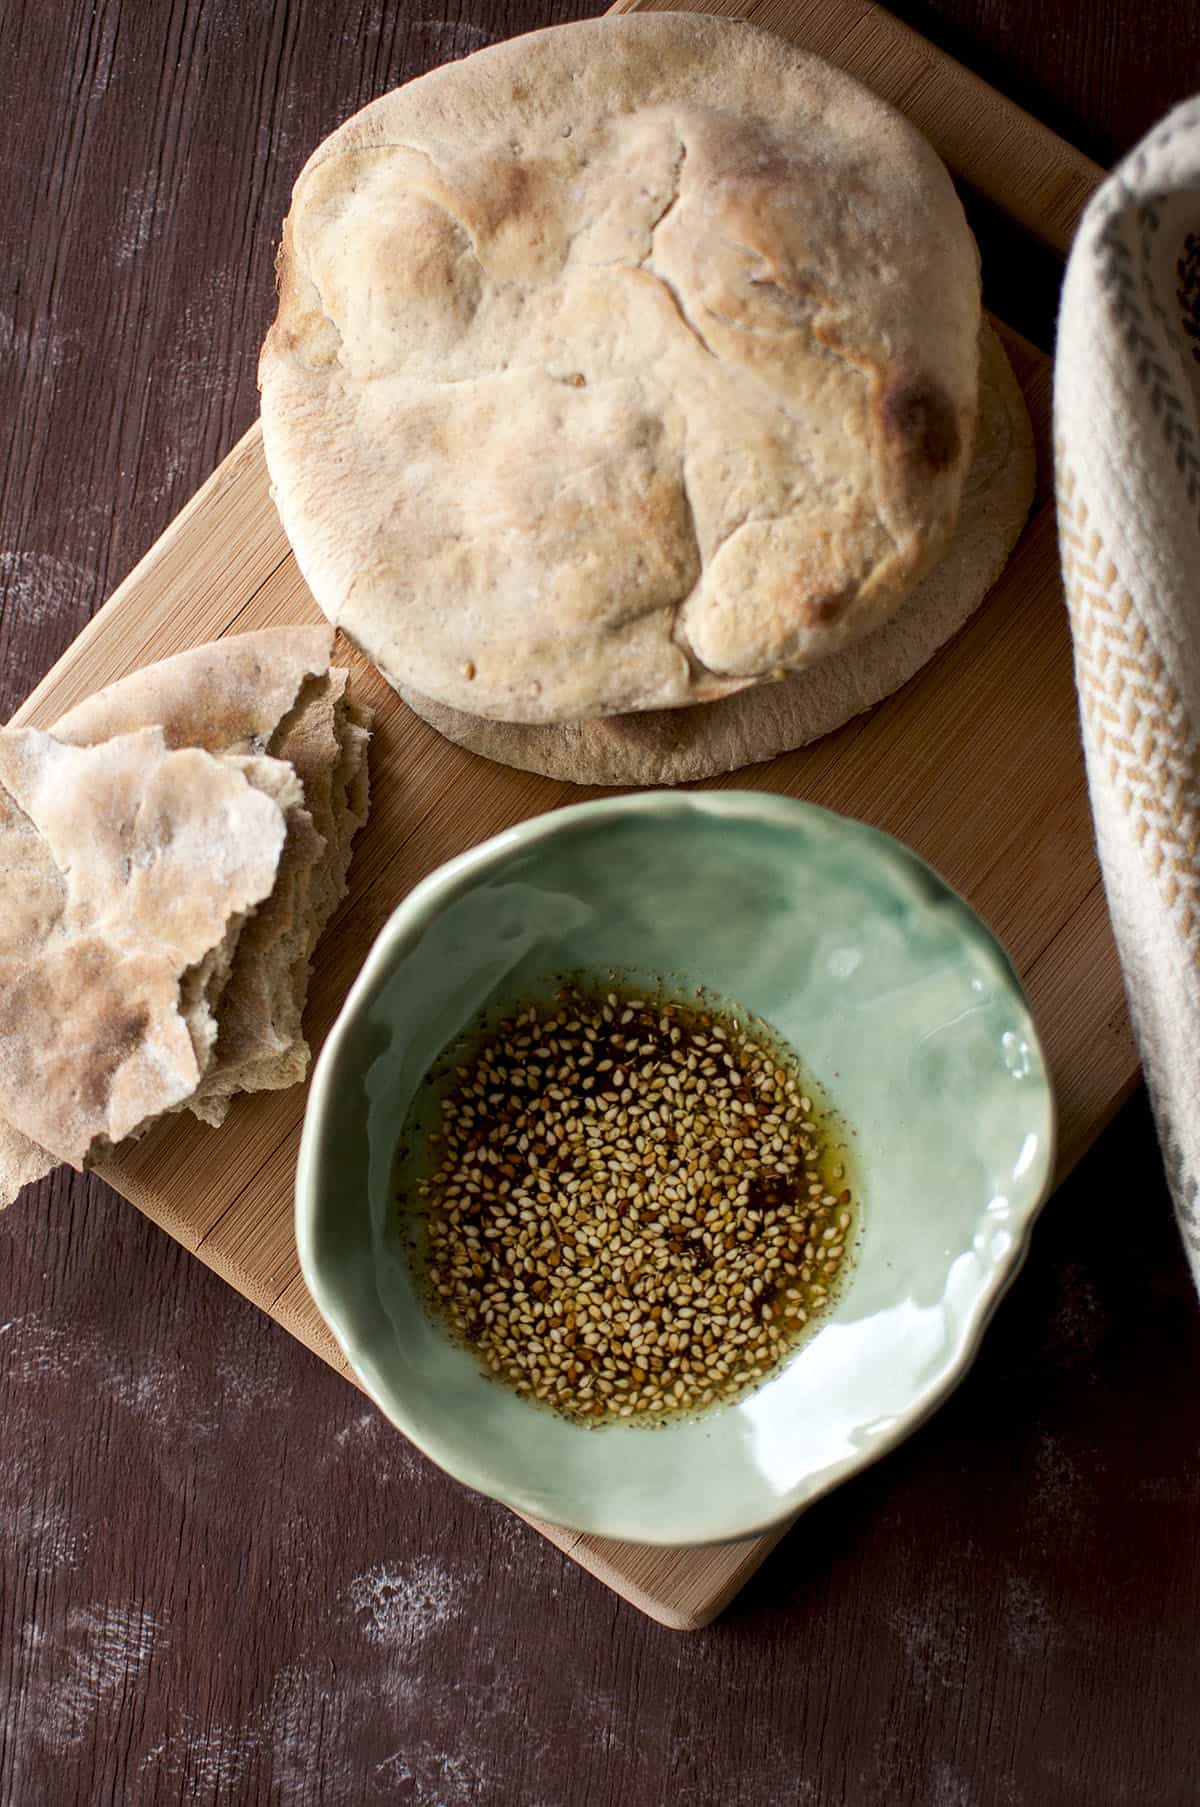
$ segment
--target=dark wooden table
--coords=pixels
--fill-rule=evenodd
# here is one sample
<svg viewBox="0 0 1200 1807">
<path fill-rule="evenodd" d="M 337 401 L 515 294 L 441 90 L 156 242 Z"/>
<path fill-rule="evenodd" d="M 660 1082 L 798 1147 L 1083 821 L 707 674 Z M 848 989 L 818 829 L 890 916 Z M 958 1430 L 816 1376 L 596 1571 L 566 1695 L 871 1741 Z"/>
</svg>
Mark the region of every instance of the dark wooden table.
<svg viewBox="0 0 1200 1807">
<path fill-rule="evenodd" d="M 1028 1263 L 967 1382 L 924 1432 L 802 1520 L 724 1621 L 692 1639 L 662 1631 L 605 1592 L 507 1514 L 446 1481 L 333 1374 L 98 1183 L 60 1174 L 0 1219 L 0 1807 L 176 1802 L 354 1807 L 378 1799 L 431 1807 L 652 1807 L 672 1801 L 739 1807 L 1119 1807 L 1191 1807 L 1200 1797 L 1200 1320 L 1171 1220 L 1144 1101 L 1136 1100 L 1045 1213 Z M 291 180 L 308 149 L 349 110 L 409 75 L 518 30 L 599 10 L 583 0 L 8 0 L 0 8 L 0 395 L 8 431 L 0 477 L 0 718 L 22 698 L 253 417 L 255 352 L 272 309 L 271 253 Z M 1200 8 L 1161 0 L 938 0 L 897 10 L 1102 161 L 1111 160 L 1200 79 Z M 997 226 L 992 269 L 1047 344 L 1053 295 L 1016 265 Z"/>
</svg>

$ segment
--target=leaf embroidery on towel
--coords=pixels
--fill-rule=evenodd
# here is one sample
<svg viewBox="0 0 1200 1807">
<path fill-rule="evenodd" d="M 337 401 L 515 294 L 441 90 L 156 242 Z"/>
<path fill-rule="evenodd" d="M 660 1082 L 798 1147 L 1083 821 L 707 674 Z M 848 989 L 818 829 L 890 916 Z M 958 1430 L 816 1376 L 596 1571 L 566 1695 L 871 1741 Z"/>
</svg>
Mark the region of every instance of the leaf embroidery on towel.
<svg viewBox="0 0 1200 1807">
<path fill-rule="evenodd" d="M 1200 364 L 1200 234 L 1190 232 L 1186 237 L 1176 267 L 1177 284 L 1176 297 L 1180 310 L 1180 324 L 1185 335 L 1192 341 L 1191 354 L 1194 360 Z"/>
<path fill-rule="evenodd" d="M 1059 531 L 1065 582 L 1074 625 L 1077 674 L 1083 715 L 1146 864 L 1185 939 L 1200 948 L 1200 759 L 1178 691 L 1129 594 L 1117 587 L 1115 570 L 1060 449 L 1058 479 Z"/>
<path fill-rule="evenodd" d="M 1116 201 L 1097 241 L 1104 259 L 1099 276 L 1139 378 L 1146 390 L 1192 507 L 1200 507 L 1200 460 L 1190 409 L 1177 386 L 1178 369 L 1173 370 L 1163 358 L 1163 345 L 1146 316 L 1143 300 L 1148 296 L 1166 331 L 1172 330 L 1147 272 L 1160 215 L 1151 199 L 1137 207 L 1136 218 L 1140 233 L 1141 271 L 1136 264 L 1134 250 L 1124 232 L 1130 222 L 1127 211 Z"/>
</svg>

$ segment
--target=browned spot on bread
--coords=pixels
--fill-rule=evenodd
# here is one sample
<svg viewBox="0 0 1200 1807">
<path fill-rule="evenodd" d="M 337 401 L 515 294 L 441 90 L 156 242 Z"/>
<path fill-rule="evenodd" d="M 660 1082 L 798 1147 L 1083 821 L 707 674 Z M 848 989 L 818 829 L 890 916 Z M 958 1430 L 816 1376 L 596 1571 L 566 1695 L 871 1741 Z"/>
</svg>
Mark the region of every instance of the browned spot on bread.
<svg viewBox="0 0 1200 1807">
<path fill-rule="evenodd" d="M 269 337 L 294 355 L 302 366 L 311 370 L 323 369 L 337 360 L 338 333 L 318 305 L 314 305 L 314 293 L 302 284 L 298 274 L 290 216 L 284 223 L 283 236 L 275 258 L 275 277 L 279 303 L 277 318 Z"/>
<path fill-rule="evenodd" d="M 149 1006 L 144 1003 L 115 1013 L 92 1050 L 89 1061 L 78 1063 L 77 1094 L 80 1103 L 89 1113 L 103 1113 L 115 1078 L 123 1065 L 137 1053 L 151 1021 Z M 114 976 L 107 968 L 107 961 L 92 962 L 101 968 L 100 978 L 107 985 L 111 984 Z"/>
<path fill-rule="evenodd" d="M 879 407 L 885 434 L 901 441 L 912 454 L 919 458 L 935 473 L 947 468 L 960 454 L 961 440 L 956 412 L 949 398 L 935 383 L 923 378 L 896 383 L 885 390 Z"/>
<path fill-rule="evenodd" d="M 498 163 L 489 169 L 487 181 L 479 180 L 470 188 L 470 215 L 477 228 L 489 234 L 497 231 L 501 225 L 518 215 L 536 212 L 537 205 L 543 198 L 545 178 L 539 165 L 517 161 L 508 164 Z M 536 228 L 536 219 L 530 223 Z"/>
<path fill-rule="evenodd" d="M 857 593 L 855 587 L 851 586 L 829 594 L 810 598 L 804 603 L 802 613 L 807 624 L 813 626 L 829 624 L 836 620 Z"/>
</svg>

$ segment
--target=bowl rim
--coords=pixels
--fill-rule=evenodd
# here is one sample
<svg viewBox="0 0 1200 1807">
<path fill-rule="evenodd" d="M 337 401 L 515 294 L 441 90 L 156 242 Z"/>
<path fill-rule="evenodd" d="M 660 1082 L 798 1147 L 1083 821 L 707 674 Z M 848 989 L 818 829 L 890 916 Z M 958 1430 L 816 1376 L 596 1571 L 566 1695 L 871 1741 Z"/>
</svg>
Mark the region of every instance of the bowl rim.
<svg viewBox="0 0 1200 1807">
<path fill-rule="evenodd" d="M 509 826 L 433 868 L 401 899 L 377 933 L 325 1039 L 311 1075 L 295 1176 L 294 1225 L 302 1279 L 358 1383 L 388 1420 L 450 1477 L 532 1520 L 580 1534 L 630 1541 L 634 1534 L 595 1519 L 591 1524 L 548 1518 L 542 1503 L 462 1454 L 453 1436 L 418 1435 L 400 1398 L 374 1386 L 355 1359 L 359 1340 L 331 1297 L 315 1247 L 321 1204 L 318 1182 L 330 1094 L 338 1082 L 343 1057 L 361 1011 L 405 943 L 415 940 L 441 910 L 519 850 L 532 847 L 580 823 L 677 813 L 746 820 L 789 828 L 815 816 L 856 831 L 889 861 L 925 875 L 961 908 L 961 921 L 993 961 L 1023 1007 L 1045 1080 L 1046 1132 L 1036 1190 L 1014 1224 L 1011 1247 L 989 1266 L 985 1282 L 964 1314 L 955 1350 L 935 1379 L 864 1448 L 793 1486 L 785 1502 L 765 1517 L 682 1542 L 678 1534 L 650 1535 L 640 1527 L 633 1541 L 654 1547 L 707 1547 L 750 1540 L 787 1525 L 818 1500 L 895 1449 L 933 1415 L 964 1378 L 977 1355 L 989 1323 L 1025 1263 L 1034 1225 L 1056 1183 L 1058 1152 L 1058 1107 L 1049 1060 L 1025 989 L 1003 944 L 973 906 L 925 859 L 897 837 L 853 816 L 775 792 L 738 789 L 685 791 L 659 789 L 565 805 Z"/>
</svg>

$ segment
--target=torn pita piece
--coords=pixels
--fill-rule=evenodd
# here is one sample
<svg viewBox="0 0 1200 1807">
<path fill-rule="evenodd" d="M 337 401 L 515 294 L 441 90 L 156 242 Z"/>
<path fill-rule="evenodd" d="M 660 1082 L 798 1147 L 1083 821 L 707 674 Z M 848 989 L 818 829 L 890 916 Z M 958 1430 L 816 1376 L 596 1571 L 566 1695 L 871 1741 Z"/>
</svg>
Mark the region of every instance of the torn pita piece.
<svg viewBox="0 0 1200 1807">
<path fill-rule="evenodd" d="M 283 627 L 205 645 L 133 674 L 87 700 L 50 729 L 0 730 L 0 1205 L 62 1160 L 80 1169 L 168 1112 L 183 1108 L 216 1125 L 237 1091 L 279 1088 L 303 1078 L 310 1057 L 301 1026 L 313 947 L 345 890 L 351 840 L 366 816 L 366 718 L 346 698 L 346 672 L 329 666 L 331 630 Z"/>
</svg>

